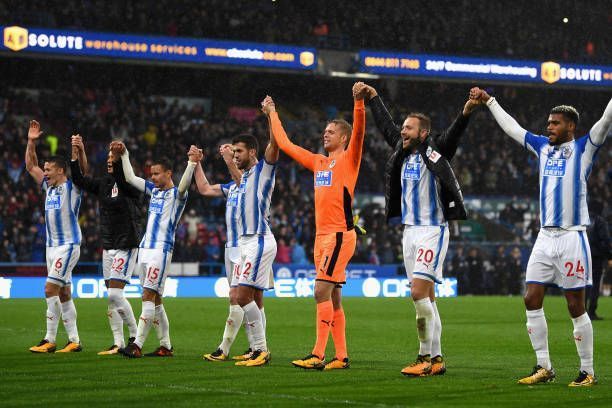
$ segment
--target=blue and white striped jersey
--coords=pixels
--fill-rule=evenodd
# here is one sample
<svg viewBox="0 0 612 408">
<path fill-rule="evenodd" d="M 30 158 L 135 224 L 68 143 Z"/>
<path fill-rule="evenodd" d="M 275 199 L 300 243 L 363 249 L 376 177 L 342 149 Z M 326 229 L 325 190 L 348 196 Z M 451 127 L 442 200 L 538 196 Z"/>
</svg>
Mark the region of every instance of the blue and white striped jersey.
<svg viewBox="0 0 612 408">
<path fill-rule="evenodd" d="M 524 146 L 539 157 L 540 205 L 541 227 L 560 227 L 565 228 L 581 226 L 585 227 L 590 224 L 587 202 L 587 180 L 591 172 L 594 159 L 600 147 L 591 139 L 590 134 L 563 144 L 554 146 L 550 145 L 548 137 L 526 132 Z"/>
<path fill-rule="evenodd" d="M 166 190 L 161 190 L 155 187 L 152 182 L 146 180 L 145 189 L 145 193 L 151 196 L 149 205 L 147 225 L 145 234 L 140 244 L 140 248 L 153 249 L 162 249 L 167 252 L 172 251 L 174 246 L 176 229 L 186 204 L 188 194 L 186 191 L 184 197 L 180 197 L 177 186 Z"/>
<path fill-rule="evenodd" d="M 270 164 L 265 162 L 265 160 L 260 160 L 258 163 L 247 171 L 243 173 L 238 189 L 237 204 L 238 210 L 235 215 L 236 224 L 238 228 L 238 237 L 255 234 L 264 235 L 271 233 L 269 222 L 271 199 L 275 183 L 275 176 L 276 164 Z"/>
<path fill-rule="evenodd" d="M 238 211 L 238 186 L 232 181 L 226 184 L 221 184 L 221 188 L 224 196 L 226 199 L 226 210 L 225 215 L 227 234 L 226 247 L 238 247 L 238 227 L 236 215 Z"/>
<path fill-rule="evenodd" d="M 57 186 L 50 186 L 45 178 L 42 183 L 42 189 L 46 192 L 45 203 L 46 239 L 46 247 L 55 247 L 70 244 L 80 245 L 82 237 L 80 227 L 78 223 L 78 217 L 82 194 L 81 190 L 69 180 Z"/>
<path fill-rule="evenodd" d="M 438 191 L 437 182 L 434 176 L 425 165 L 419 153 L 413 153 L 405 158 L 402 167 L 401 173 L 402 201 L 401 205 L 402 211 L 402 224 L 407 225 L 442 225 L 446 223 L 443 213 Z"/>
</svg>

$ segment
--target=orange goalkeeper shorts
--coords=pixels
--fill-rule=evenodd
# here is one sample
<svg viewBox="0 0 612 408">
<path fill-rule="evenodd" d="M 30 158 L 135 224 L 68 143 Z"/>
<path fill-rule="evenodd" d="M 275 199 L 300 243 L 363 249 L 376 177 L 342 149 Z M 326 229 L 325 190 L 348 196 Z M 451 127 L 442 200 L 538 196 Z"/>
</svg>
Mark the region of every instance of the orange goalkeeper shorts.
<svg viewBox="0 0 612 408">
<path fill-rule="evenodd" d="M 340 284 L 346 283 L 346 267 L 353 255 L 356 247 L 356 232 L 353 230 L 343 232 L 338 232 L 316 236 L 314 250 L 314 260 L 317 271 L 316 280 L 325 281 Z"/>
</svg>

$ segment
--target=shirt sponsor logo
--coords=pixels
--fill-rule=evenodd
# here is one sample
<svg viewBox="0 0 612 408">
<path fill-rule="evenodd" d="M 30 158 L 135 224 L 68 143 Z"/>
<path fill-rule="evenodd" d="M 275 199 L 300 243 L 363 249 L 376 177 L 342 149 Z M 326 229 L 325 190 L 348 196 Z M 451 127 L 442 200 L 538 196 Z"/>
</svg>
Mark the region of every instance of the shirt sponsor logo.
<svg viewBox="0 0 612 408">
<path fill-rule="evenodd" d="M 227 200 L 227 206 L 232 207 L 237 207 L 238 205 L 238 192 L 234 191 L 230 193 Z"/>
<path fill-rule="evenodd" d="M 562 177 L 565 175 L 566 167 L 566 159 L 560 159 L 562 158 L 557 159 L 549 158 L 546 162 L 543 175 L 553 177 Z"/>
<path fill-rule="evenodd" d="M 332 178 L 333 172 L 331 171 L 317 171 L 315 177 L 315 187 L 327 186 L 331 186 L 332 182 Z"/>
<path fill-rule="evenodd" d="M 61 195 L 60 195 L 52 193 L 48 194 L 46 199 L 45 208 L 47 210 L 56 210 L 61 208 Z"/>
<path fill-rule="evenodd" d="M 163 212 L 164 200 L 163 198 L 152 197 L 150 202 L 149 211 L 152 213 L 156 214 L 160 214 Z"/>
<path fill-rule="evenodd" d="M 420 180 L 421 176 L 421 166 L 420 162 L 407 162 L 405 168 L 404 167 L 403 177 L 404 179 L 413 180 Z"/>
</svg>

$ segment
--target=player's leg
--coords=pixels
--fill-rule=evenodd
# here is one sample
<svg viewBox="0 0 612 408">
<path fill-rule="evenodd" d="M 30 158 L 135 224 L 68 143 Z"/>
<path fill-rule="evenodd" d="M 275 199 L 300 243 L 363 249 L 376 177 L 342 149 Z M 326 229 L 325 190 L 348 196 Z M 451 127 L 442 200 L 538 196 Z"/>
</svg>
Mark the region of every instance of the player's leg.
<svg viewBox="0 0 612 408">
<path fill-rule="evenodd" d="M 331 331 L 336 353 L 335 357 L 332 360 L 325 364 L 324 370 L 341 369 L 345 369 L 350 367 L 346 342 L 346 318 L 342 304 L 341 285 L 336 285 L 332 293 L 332 301 L 334 313 Z"/>
<path fill-rule="evenodd" d="M 573 323 L 573 335 L 580 360 L 580 368 L 578 377 L 568 385 L 573 387 L 597 385 L 597 380 L 594 373 L 593 352 L 593 329 L 591 320 L 585 308 L 585 286 L 590 286 L 592 282 L 591 257 L 588 239 L 584 231 L 571 231 L 565 233 L 559 238 L 560 242 L 561 263 L 564 269 L 559 268 L 562 272 L 562 286 L 565 290 L 565 295 L 569 312 Z"/>
<path fill-rule="evenodd" d="M 120 317 L 122 321 L 128 328 L 129 334 L 129 342 L 133 341 L 136 337 L 137 325 L 133 310 L 131 305 L 125 296 L 124 288 L 129 283 L 137 264 L 138 247 L 133 249 L 119 251 L 115 259 L 115 267 L 111 271 L 111 275 L 109 283 L 109 300 Z"/>
<path fill-rule="evenodd" d="M 60 289 L 59 295 L 61 304 L 62 316 L 62 320 L 68 336 L 68 342 L 63 349 L 55 351 L 59 353 L 76 352 L 80 352 L 82 349 L 77 327 L 77 312 L 71 294 L 71 282 L 72 272 L 77 263 L 80 256 L 80 245 L 66 245 L 63 249 L 66 261 L 63 271 L 63 278 L 66 282 L 65 286 Z"/>
<path fill-rule="evenodd" d="M 435 296 L 435 288 L 433 284 L 430 289 L 429 296 L 432 305 L 433 315 L 431 349 L 431 359 L 432 365 L 430 375 L 442 375 L 446 373 L 446 368 L 441 348 L 441 344 L 442 324 Z M 443 233 L 442 240 L 442 245 L 436 253 L 436 258 L 434 261 L 434 270 L 436 278 L 441 282 L 443 278 L 443 274 L 442 272 L 444 263 L 448 248 L 450 234 L 447 226 Z"/>
<path fill-rule="evenodd" d="M 273 234 L 241 238 L 242 254 L 241 276 L 239 281 L 238 296 L 238 303 L 243 309 L 245 319 L 249 327 L 251 338 L 250 344 L 253 354 L 249 360 L 236 362 L 237 365 L 256 366 L 267 364 L 270 359 L 270 353 L 268 349 L 264 321 L 260 308 L 255 300 L 255 292 L 269 289 L 270 275 L 277 248 Z"/>
<path fill-rule="evenodd" d="M 45 285 L 45 294 L 47 306 L 46 315 L 46 333 L 43 339 L 36 346 L 30 347 L 29 351 L 36 353 L 51 353 L 56 351 L 56 339 L 59 322 L 61 315 L 61 304 L 59 296 L 60 290 L 61 287 L 57 284 L 47 281 Z M 47 251 L 51 250 L 47 247 Z"/>
<path fill-rule="evenodd" d="M 229 286 L 229 312 L 226 321 L 222 341 L 214 352 L 204 355 L 203 358 L 210 361 L 226 361 L 229 355 L 230 349 L 244 320 L 244 311 L 237 302 L 238 282 L 240 274 L 240 248 L 225 248 L 225 265 L 226 275 Z M 238 358 L 243 361 L 246 358 Z"/>
<path fill-rule="evenodd" d="M 421 376 L 430 375 L 432 367 L 431 358 L 435 316 L 432 302 L 435 282 L 441 282 L 442 275 L 441 268 L 448 243 L 448 229 L 444 226 L 428 226 L 426 227 L 406 227 L 404 233 L 405 261 L 407 256 L 412 256 L 412 260 L 406 267 L 408 277 L 411 283 L 411 295 L 415 309 L 417 333 L 419 341 L 419 350 L 416 360 L 401 371 L 406 376 Z"/>
<path fill-rule="evenodd" d="M 158 279 L 155 297 L 155 313 L 152 325 L 155 329 L 157 337 L 161 345 L 152 352 L 145 354 L 146 357 L 173 357 L 173 348 L 170 339 L 170 326 L 169 321 L 162 299 L 165 283 L 167 276 L 167 272 L 170 268 L 172 253 L 168 252 L 159 253 L 159 250 L 157 258 L 159 265 L 162 265 Z"/>
<path fill-rule="evenodd" d="M 548 340 L 548 328 L 543 307 L 543 303 L 547 284 L 557 284 L 555 276 L 555 268 L 553 262 L 553 248 L 555 244 L 546 232 L 540 231 L 529 260 L 526 273 L 526 291 L 524 297 L 524 302 L 526 309 L 526 326 L 529 337 L 536 356 L 537 363 L 530 375 L 519 379 L 518 384 L 529 385 L 554 381 L 555 375 L 549 355 Z"/>
<path fill-rule="evenodd" d="M 332 292 L 331 298 L 333 309 L 333 314 L 331 328 L 332 339 L 334 343 L 336 354 L 334 358 L 324 366 L 324 370 L 339 369 L 345 369 L 350 367 L 346 341 L 346 319 L 341 300 L 341 292 L 342 284 L 346 282 L 345 272 L 348 264 L 354 253 L 356 245 L 356 235 L 355 231 L 342 232 L 342 242 L 339 248 L 337 259 L 334 267 L 332 264 L 333 258 L 327 270 L 327 275 L 329 275 L 329 271 L 332 270 L 331 277 L 336 283 Z M 332 259 L 334 254 L 332 251 Z"/>
<path fill-rule="evenodd" d="M 113 343 L 109 348 L 98 353 L 98 355 L 109 355 L 116 354 L 120 348 L 124 348 L 123 333 L 123 320 L 116 310 L 113 300 L 114 292 L 110 289 L 111 269 L 114 265 L 114 254 L 116 250 L 108 250 L 104 249 L 102 256 L 102 267 L 103 275 L 108 294 L 108 300 L 107 315 L 112 334 L 113 334 Z"/>
</svg>

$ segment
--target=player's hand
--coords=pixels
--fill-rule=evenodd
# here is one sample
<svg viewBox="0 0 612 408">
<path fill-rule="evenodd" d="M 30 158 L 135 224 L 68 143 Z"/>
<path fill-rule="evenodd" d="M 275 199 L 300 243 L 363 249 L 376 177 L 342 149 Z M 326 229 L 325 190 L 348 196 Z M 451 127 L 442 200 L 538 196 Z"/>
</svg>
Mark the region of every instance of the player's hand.
<svg viewBox="0 0 612 408">
<path fill-rule="evenodd" d="M 43 132 L 41 131 L 39 122 L 35 120 L 31 120 L 29 125 L 28 136 L 28 140 L 32 140 L 32 141 L 36 140 L 40 137 Z"/>
<path fill-rule="evenodd" d="M 112 141 L 110 145 L 110 150 L 114 156 L 118 157 L 122 156 L 125 152 L 126 148 L 124 143 L 120 141 Z"/>
<path fill-rule="evenodd" d="M 365 85 L 365 97 L 369 100 L 370 100 L 376 96 L 378 95 L 376 89 L 373 87 L 369 85 Z"/>
<path fill-rule="evenodd" d="M 220 146 L 219 151 L 220 155 L 223 157 L 224 161 L 229 162 L 233 160 L 234 154 L 233 148 L 231 144 L 224 144 Z"/>
<path fill-rule="evenodd" d="M 262 109 L 261 107 L 262 112 L 268 116 L 271 113 L 276 111 L 275 108 L 275 104 L 272 98 L 268 94 L 266 97 L 261 103 Z"/>
<path fill-rule="evenodd" d="M 467 116 L 471 114 L 477 107 L 483 103 L 480 99 L 475 99 L 469 98 L 466 102 L 463 109 L 463 116 Z"/>
<path fill-rule="evenodd" d="M 188 154 L 189 161 L 192 162 L 196 163 L 200 161 L 203 156 L 202 150 L 197 147 L 198 146 L 192 145 L 191 144 Z"/>
<path fill-rule="evenodd" d="M 487 102 L 490 98 L 490 95 L 484 90 L 477 87 L 475 87 L 470 89 L 469 98 L 478 102 L 483 103 Z"/>
<path fill-rule="evenodd" d="M 359 100 L 364 99 L 366 95 L 366 84 L 362 82 L 356 82 L 353 86 L 352 91 L 354 99 Z"/>
<path fill-rule="evenodd" d="M 73 148 L 75 148 L 80 151 L 84 151 L 85 150 L 83 141 L 81 136 L 78 134 L 76 135 L 72 135 L 71 140 L 71 144 Z"/>
</svg>

